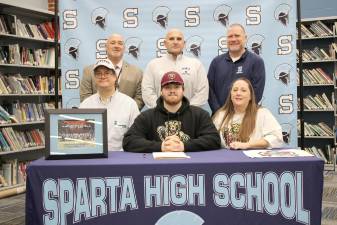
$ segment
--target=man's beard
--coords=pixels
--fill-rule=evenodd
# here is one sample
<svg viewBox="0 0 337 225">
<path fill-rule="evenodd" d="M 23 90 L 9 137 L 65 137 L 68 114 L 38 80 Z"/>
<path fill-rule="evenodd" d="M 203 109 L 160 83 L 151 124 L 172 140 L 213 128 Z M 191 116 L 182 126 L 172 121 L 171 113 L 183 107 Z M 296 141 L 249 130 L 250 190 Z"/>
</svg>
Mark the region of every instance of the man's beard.
<svg viewBox="0 0 337 225">
<path fill-rule="evenodd" d="M 174 99 L 169 98 L 172 96 L 178 96 L 174 94 L 173 94 L 167 97 L 163 97 L 164 102 L 168 105 L 169 105 L 173 106 L 178 104 L 182 101 L 182 97 L 180 98 L 178 97 Z"/>
</svg>

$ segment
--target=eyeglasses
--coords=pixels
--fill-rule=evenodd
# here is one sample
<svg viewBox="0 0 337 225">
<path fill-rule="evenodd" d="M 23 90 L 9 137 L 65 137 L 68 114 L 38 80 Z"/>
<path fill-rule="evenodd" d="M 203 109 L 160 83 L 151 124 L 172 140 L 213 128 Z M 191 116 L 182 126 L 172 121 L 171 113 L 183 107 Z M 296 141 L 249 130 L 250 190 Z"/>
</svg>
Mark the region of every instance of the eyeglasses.
<svg viewBox="0 0 337 225">
<path fill-rule="evenodd" d="M 95 72 L 94 75 L 96 78 L 108 77 L 113 75 L 115 74 L 111 71 L 108 71 L 104 72 Z"/>
</svg>

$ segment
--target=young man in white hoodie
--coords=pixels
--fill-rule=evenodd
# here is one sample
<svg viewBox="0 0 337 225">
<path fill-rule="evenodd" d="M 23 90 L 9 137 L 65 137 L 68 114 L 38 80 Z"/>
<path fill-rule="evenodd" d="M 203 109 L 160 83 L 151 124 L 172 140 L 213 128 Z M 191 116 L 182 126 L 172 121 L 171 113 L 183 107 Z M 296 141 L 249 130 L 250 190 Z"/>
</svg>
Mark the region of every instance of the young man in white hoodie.
<svg viewBox="0 0 337 225">
<path fill-rule="evenodd" d="M 161 94 L 161 81 L 163 74 L 170 71 L 174 71 L 180 74 L 184 81 L 184 93 L 191 105 L 198 106 L 200 107 L 205 105 L 208 99 L 209 89 L 207 75 L 204 67 L 198 59 L 189 57 L 183 55 L 183 51 L 185 44 L 184 35 L 179 29 L 170 29 L 167 34 L 164 43 L 168 53 L 164 57 L 154 59 L 149 62 L 143 74 L 142 87 L 142 95 L 145 105 L 149 108 L 154 108 L 156 105 L 156 101 Z"/>
</svg>

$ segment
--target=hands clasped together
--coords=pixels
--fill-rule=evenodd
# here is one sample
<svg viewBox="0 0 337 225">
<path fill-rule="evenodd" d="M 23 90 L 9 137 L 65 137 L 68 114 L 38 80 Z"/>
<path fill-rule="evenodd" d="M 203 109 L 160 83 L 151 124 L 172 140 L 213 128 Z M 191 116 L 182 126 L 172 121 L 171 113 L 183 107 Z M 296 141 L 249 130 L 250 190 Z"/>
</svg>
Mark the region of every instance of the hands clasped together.
<svg viewBox="0 0 337 225">
<path fill-rule="evenodd" d="M 177 135 L 173 135 L 171 136 L 166 137 L 164 141 L 162 142 L 161 149 L 162 152 L 184 152 L 184 144 Z"/>
</svg>

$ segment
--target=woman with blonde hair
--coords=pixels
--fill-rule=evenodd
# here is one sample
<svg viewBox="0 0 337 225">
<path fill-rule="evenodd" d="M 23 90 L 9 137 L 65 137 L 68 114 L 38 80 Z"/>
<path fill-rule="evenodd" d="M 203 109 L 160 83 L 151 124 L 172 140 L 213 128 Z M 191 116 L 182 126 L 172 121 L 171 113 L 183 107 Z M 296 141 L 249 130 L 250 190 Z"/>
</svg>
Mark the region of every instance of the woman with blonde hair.
<svg viewBox="0 0 337 225">
<path fill-rule="evenodd" d="M 255 96 L 253 88 L 249 80 L 245 78 L 239 78 L 233 82 L 230 89 L 230 93 L 224 105 L 213 115 L 213 121 L 220 134 L 222 147 L 234 149 L 269 148 L 276 148 L 281 147 L 283 143 L 282 128 L 269 110 L 256 104 Z"/>
</svg>

